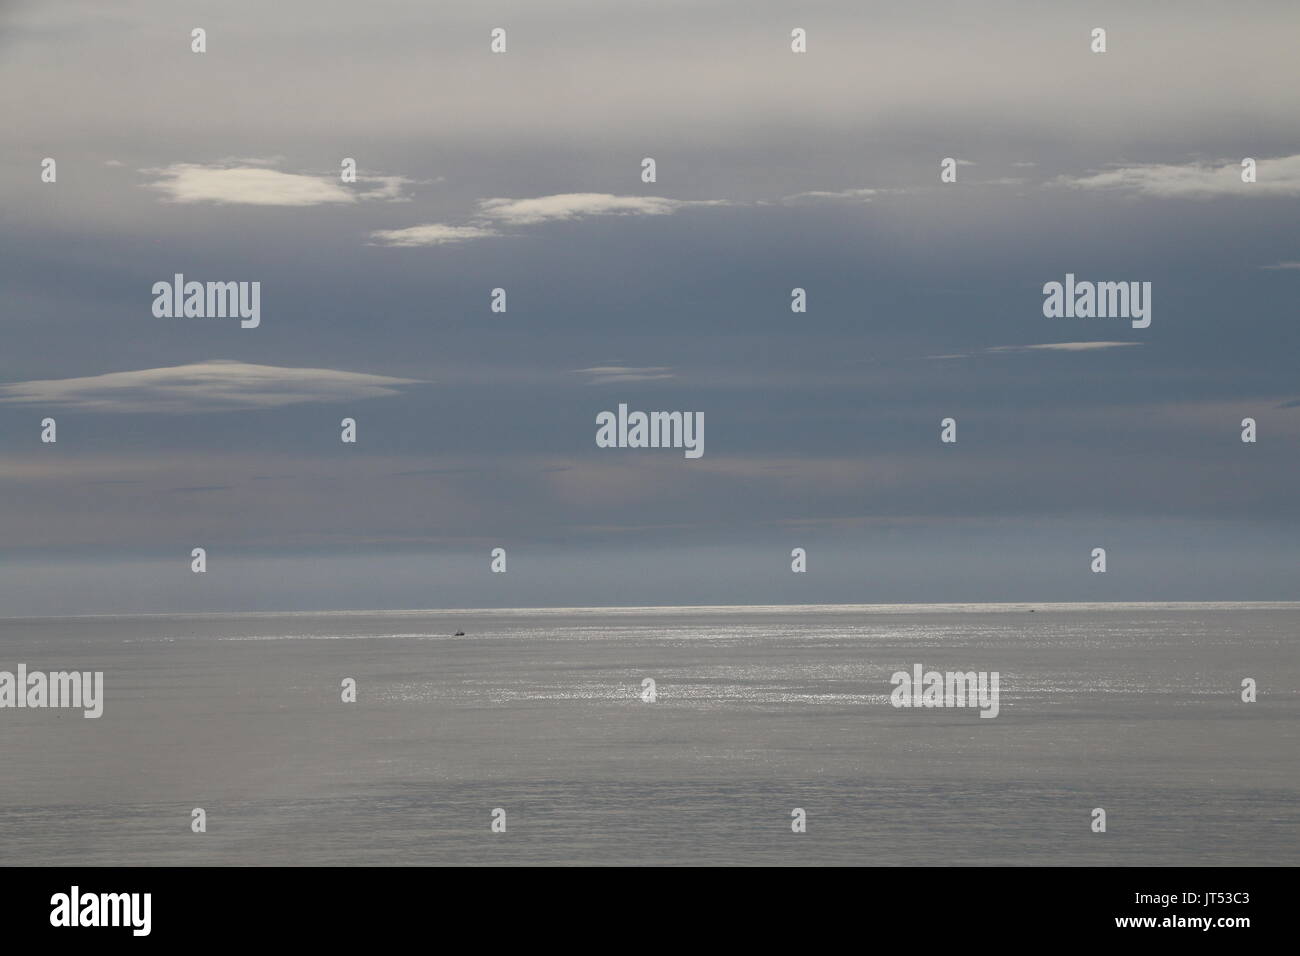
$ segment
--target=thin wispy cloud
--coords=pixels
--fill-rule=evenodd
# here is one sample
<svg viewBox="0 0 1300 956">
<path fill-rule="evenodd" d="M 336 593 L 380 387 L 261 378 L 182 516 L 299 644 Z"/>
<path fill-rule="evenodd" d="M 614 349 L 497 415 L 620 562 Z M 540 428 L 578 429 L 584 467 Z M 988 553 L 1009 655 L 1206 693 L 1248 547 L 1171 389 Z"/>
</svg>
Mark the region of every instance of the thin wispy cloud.
<svg viewBox="0 0 1300 956">
<path fill-rule="evenodd" d="M 975 355 L 1035 352 L 1067 352 L 1072 353 L 1096 351 L 1133 346 L 1141 346 L 1141 342 L 1097 341 L 1050 343 L 1041 344 L 997 346 L 987 348 L 971 353 L 956 353 L 929 355 L 925 357 L 932 360 L 945 360 L 969 358 Z"/>
<path fill-rule="evenodd" d="M 1300 261 L 1283 261 L 1275 264 L 1260 266 L 1259 268 L 1265 270 L 1281 270 L 1285 271 L 1296 270 L 1300 270 Z"/>
<path fill-rule="evenodd" d="M 452 244 L 501 235 L 499 231 L 486 226 L 458 225 L 432 223 L 396 229 L 372 231 L 370 236 L 374 244 L 396 247 L 414 247 Z"/>
<path fill-rule="evenodd" d="M 531 225 L 546 222 L 571 220 L 595 216 L 628 215 L 660 216 L 671 214 L 685 208 L 726 205 L 724 200 L 678 200 L 661 197 L 616 195 L 605 193 L 567 193 L 524 199 L 492 198 L 479 201 L 479 212 L 483 217 L 512 225 Z"/>
<path fill-rule="evenodd" d="M 426 468 L 406 470 L 392 473 L 391 477 L 411 477 L 435 475 L 450 475 L 473 474 L 481 473 L 483 469 L 462 467 L 460 468 Z"/>
<path fill-rule="evenodd" d="M 377 244 L 398 247 L 435 246 L 504 235 L 500 228 L 538 225 L 551 222 L 570 221 L 599 216 L 665 216 L 686 208 L 728 205 L 726 200 L 680 200 L 650 196 L 623 196 L 605 193 L 568 193 L 542 196 L 526 199 L 492 198 L 479 200 L 476 215 L 466 224 L 429 223 L 409 227 L 371 232 L 371 240 Z"/>
<path fill-rule="evenodd" d="M 1242 181 L 1240 160 L 1225 160 L 1213 163 L 1123 165 L 1082 177 L 1060 177 L 1053 182 L 1058 185 L 1076 189 L 1108 191 L 1165 198 L 1209 199 L 1227 196 L 1251 197 L 1278 196 L 1300 197 L 1300 154 L 1270 159 L 1257 159 L 1257 181 L 1249 184 Z"/>
<path fill-rule="evenodd" d="M 405 188 L 418 182 L 407 177 L 392 175 L 362 175 L 358 174 L 358 183 L 369 188 L 362 188 L 357 195 L 359 199 L 369 201 L 400 202 L 408 202 L 412 199 Z"/>
<path fill-rule="evenodd" d="M 1084 342 L 1073 342 L 989 347 L 983 351 L 993 353 L 1005 352 L 1050 351 L 1081 352 L 1135 346 L 1141 346 L 1141 342 L 1105 341 L 1088 341 Z"/>
<path fill-rule="evenodd" d="M 880 190 L 868 188 L 854 188 L 835 191 L 807 191 L 783 197 L 782 202 L 792 204 L 824 202 L 855 202 L 859 203 L 871 201 L 873 197 L 880 193 Z"/>
<path fill-rule="evenodd" d="M 224 360 L 213 360 L 187 365 L 111 373 L 87 377 L 19 382 L 0 385 L 0 403 L 28 404 L 115 413 L 187 413 L 269 408 L 311 402 L 333 402 L 399 395 L 399 386 L 421 384 L 414 380 L 328 369 L 279 367 Z"/>
<path fill-rule="evenodd" d="M 675 377 L 671 367 L 632 367 L 613 365 L 586 368 L 574 371 L 589 377 L 588 383 L 593 385 L 640 382 L 667 379 Z"/>
</svg>

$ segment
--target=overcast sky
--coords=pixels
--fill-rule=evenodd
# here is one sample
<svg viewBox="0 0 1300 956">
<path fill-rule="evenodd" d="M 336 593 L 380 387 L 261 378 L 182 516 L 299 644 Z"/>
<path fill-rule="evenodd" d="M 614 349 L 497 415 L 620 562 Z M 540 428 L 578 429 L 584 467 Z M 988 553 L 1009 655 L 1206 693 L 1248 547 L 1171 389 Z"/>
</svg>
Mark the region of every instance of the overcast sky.
<svg viewBox="0 0 1300 956">
<path fill-rule="evenodd" d="M 1290 2 L 1146 3 L 578 2 L 9 2 L 0 3 L 0 265 L 5 346 L 0 352 L 0 614 L 516 605 L 1051 600 L 1297 599 L 1300 459 L 1300 60 L 1300 6 Z M 616 407 L 703 412 L 706 451 L 596 448 L 596 414 Z M 1043 317 L 1043 285 L 1070 273 L 1082 280 L 1151 282 L 1153 321 Z M 152 286 L 178 272 L 193 280 L 261 282 L 261 320 L 154 317 Z M 808 574 L 790 573 L 791 548 L 808 549 Z M 191 548 L 208 549 L 208 573 L 190 573 Z M 507 549 L 508 573 L 489 573 L 491 548 Z M 958 420 L 957 444 L 938 441 L 942 418 Z M 1107 574 L 1089 572 L 1094 546 L 1108 549 Z M 942 158 L 958 159 L 956 184 L 939 182 Z M 357 419 L 358 443 L 340 442 L 341 418 Z M 807 289 L 808 313 L 791 313 L 791 288 Z M 1258 420 L 1258 443 L 1240 441 L 1242 418 Z M 507 30 L 507 53 L 489 52 L 492 28 Z M 1241 183 L 1242 158 L 1258 160 L 1258 182 Z M 1107 29 L 1107 53 L 1090 52 L 1092 28 Z M 344 157 L 357 159 L 357 183 L 339 181 Z M 507 289 L 508 312 L 488 310 L 495 287 Z M 806 29 L 808 53 L 790 52 L 793 28 Z M 57 443 L 40 442 L 44 417 L 57 419 Z M 207 53 L 190 52 L 193 28 L 206 29 Z M 642 158 L 656 159 L 657 183 L 641 182 Z M 41 182 L 43 158 L 57 160 L 57 182 Z"/>
</svg>

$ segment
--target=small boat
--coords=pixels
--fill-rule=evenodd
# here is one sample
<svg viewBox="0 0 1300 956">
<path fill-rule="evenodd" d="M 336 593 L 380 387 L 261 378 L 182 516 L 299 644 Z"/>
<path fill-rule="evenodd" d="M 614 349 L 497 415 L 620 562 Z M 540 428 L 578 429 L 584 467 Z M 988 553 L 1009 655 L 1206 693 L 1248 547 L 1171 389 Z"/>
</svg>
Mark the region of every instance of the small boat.
<svg viewBox="0 0 1300 956">
<path fill-rule="evenodd" d="M 452 636 L 457 637 L 465 636 L 465 632 L 459 630 Z"/>
</svg>

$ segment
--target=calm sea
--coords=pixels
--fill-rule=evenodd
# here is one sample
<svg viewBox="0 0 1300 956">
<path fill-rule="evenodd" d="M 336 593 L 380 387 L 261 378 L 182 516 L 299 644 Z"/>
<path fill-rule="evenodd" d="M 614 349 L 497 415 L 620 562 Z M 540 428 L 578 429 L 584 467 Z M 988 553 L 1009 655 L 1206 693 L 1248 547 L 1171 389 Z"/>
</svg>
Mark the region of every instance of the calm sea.
<svg viewBox="0 0 1300 956">
<path fill-rule="evenodd" d="M 69 710 L 0 709 L 0 865 L 506 864 L 1006 864 L 1167 865 L 1300 864 L 1300 604 L 1098 604 L 549 609 L 0 619 L 0 669 L 104 671 L 106 702 L 98 721 Z M 1000 714 L 983 720 L 975 709 L 898 710 L 889 704 L 890 675 L 919 663 L 927 669 L 1000 672 Z M 1258 681 L 1258 702 L 1241 702 L 1241 681 Z M 207 833 L 191 833 L 192 809 L 206 810 Z M 1107 833 L 1090 832 L 1095 807 L 1107 811 Z M 340 701 L 343 679 L 357 681 L 357 703 Z M 806 810 L 807 832 L 791 832 L 792 809 Z M 506 812 L 506 833 L 489 829 L 495 807 Z M 657 702 L 640 699 L 644 678 L 656 681 Z"/>
</svg>

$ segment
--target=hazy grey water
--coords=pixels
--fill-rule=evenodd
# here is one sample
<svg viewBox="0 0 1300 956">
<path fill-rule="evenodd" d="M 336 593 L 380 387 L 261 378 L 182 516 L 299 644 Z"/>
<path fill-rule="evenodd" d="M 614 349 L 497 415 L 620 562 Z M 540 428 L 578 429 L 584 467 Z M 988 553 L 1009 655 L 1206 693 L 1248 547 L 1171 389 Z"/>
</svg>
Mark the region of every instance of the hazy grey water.
<svg viewBox="0 0 1300 956">
<path fill-rule="evenodd" d="M 0 864 L 670 864 L 1294 864 L 1300 861 L 1300 604 L 1208 604 L 983 606 L 613 609 L 115 617 L 0 621 L 0 668 L 104 670 L 107 702 L 101 720 L 57 710 L 0 710 Z M 888 705 L 889 675 L 918 663 L 935 670 L 999 670 L 1002 714 L 990 721 L 973 710 L 899 710 Z M 789 811 L 797 805 L 808 813 L 808 833 L 792 834 Z M 1240 680 L 1259 680 L 1259 703 L 1240 703 Z M 1107 809 L 1108 833 L 1090 833 L 1090 810 Z M 358 680 L 359 702 L 339 701 L 344 676 Z M 193 807 L 208 811 L 208 833 L 189 832 Z M 643 677 L 657 680 L 658 703 L 638 699 Z M 508 833 L 489 832 L 494 807 L 507 810 Z"/>
</svg>

